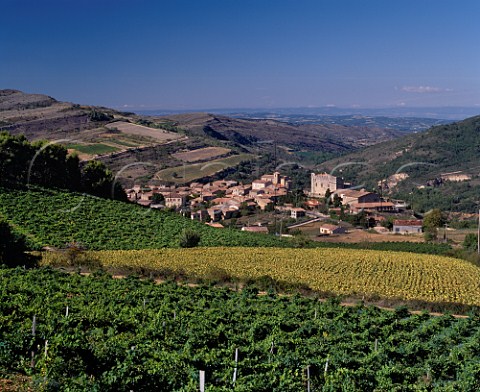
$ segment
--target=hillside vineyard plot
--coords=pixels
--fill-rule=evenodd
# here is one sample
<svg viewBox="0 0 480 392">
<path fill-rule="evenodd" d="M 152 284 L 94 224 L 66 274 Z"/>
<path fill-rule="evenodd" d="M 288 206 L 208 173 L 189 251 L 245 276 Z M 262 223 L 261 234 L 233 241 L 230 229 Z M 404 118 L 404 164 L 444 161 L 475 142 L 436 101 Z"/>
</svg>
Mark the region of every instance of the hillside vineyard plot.
<svg viewBox="0 0 480 392">
<path fill-rule="evenodd" d="M 431 317 L 427 314 L 411 315 L 403 309 L 383 311 L 373 307 L 342 307 L 333 302 L 324 303 L 301 297 L 258 296 L 251 289 L 237 292 L 226 289 L 178 286 L 171 283 L 160 285 L 132 278 L 120 280 L 103 275 L 85 277 L 64 274 L 48 269 L 0 269 L 0 378 L 15 374 L 27 374 L 35 390 L 80 391 L 199 391 L 199 370 L 205 371 L 206 391 L 265 391 L 288 392 L 311 391 L 478 391 L 480 387 L 479 347 L 480 318 L 455 319 L 451 316 Z"/>
<path fill-rule="evenodd" d="M 205 163 L 199 163 L 173 167 L 161 170 L 156 173 L 155 177 L 162 180 L 174 182 L 179 184 L 182 183 L 187 183 L 207 176 L 211 176 L 221 171 L 237 165 L 245 161 L 250 160 L 255 157 L 251 154 L 240 154 L 220 159 L 215 159 Z"/>
<path fill-rule="evenodd" d="M 10 190 L 0 188 L 0 214 L 8 220 L 17 230 L 25 235 L 31 248 L 40 249 L 44 246 L 61 247 L 70 242 L 79 242 L 89 249 L 150 249 L 179 246 L 179 240 L 184 230 L 192 230 L 201 235 L 200 246 L 289 246 L 289 242 L 270 236 L 227 229 L 223 230 L 216 229 L 199 222 L 184 218 L 178 214 L 151 210 L 136 205 L 98 198 L 92 196 L 44 189 Z"/>
<path fill-rule="evenodd" d="M 179 238 L 183 230 L 194 230 L 201 235 L 200 246 L 265 246 L 288 247 L 298 246 L 298 242 L 267 235 L 242 232 L 232 229 L 216 229 L 192 220 L 183 218 L 177 214 L 150 210 L 130 203 L 123 203 L 75 193 L 64 192 L 50 189 L 32 188 L 28 191 L 0 188 L 0 214 L 20 232 L 25 235 L 32 249 L 40 249 L 44 246 L 62 247 L 69 242 L 80 242 L 88 249 L 153 249 L 179 246 Z M 368 249 L 401 251 L 419 253 L 441 254 L 449 250 L 450 246 L 445 244 L 395 243 L 369 243 Z M 361 248 L 365 246 L 361 244 L 332 244 L 316 242 L 307 244 L 311 247 L 323 247 Z"/>
</svg>

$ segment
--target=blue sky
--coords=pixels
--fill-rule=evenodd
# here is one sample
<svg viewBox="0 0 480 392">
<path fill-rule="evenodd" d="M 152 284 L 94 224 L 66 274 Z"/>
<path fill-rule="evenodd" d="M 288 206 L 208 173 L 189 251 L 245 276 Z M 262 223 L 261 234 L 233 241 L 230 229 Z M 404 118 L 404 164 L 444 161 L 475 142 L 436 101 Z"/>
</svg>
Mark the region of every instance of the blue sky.
<svg viewBox="0 0 480 392">
<path fill-rule="evenodd" d="M 90 104 L 138 109 L 260 108 L 321 106 L 334 105 L 341 107 L 438 106 L 480 106 L 480 0 L 274 0 L 94 0 L 0 0 L 0 87 L 47 94 L 61 100 Z"/>
</svg>

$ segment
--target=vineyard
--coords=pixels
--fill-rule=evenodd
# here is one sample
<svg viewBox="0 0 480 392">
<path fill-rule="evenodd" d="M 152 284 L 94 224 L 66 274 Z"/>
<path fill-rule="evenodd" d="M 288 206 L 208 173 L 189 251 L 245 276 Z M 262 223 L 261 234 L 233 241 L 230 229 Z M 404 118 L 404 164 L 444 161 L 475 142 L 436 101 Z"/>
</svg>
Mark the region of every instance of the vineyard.
<svg viewBox="0 0 480 392">
<path fill-rule="evenodd" d="M 25 235 L 31 248 L 36 249 L 46 246 L 62 247 L 68 242 L 80 242 L 89 249 L 150 249 L 179 246 L 179 239 L 185 230 L 193 230 L 201 236 L 200 246 L 291 246 L 289 241 L 254 233 L 246 233 L 231 229 L 215 229 L 199 222 L 184 218 L 178 214 L 148 209 L 136 205 L 73 193 L 41 189 L 20 190 L 0 189 L 0 215 L 10 222 L 14 228 Z"/>
<path fill-rule="evenodd" d="M 171 271 L 181 275 L 207 279 L 212 276 L 221 276 L 225 279 L 248 281 L 267 276 L 277 281 L 285 282 L 294 287 L 299 286 L 307 287 L 317 292 L 370 298 L 376 297 L 416 301 L 451 303 L 480 306 L 480 268 L 462 260 L 440 256 L 381 251 L 340 249 L 220 248 L 209 248 L 145 250 L 133 251 L 111 251 L 87 252 L 86 259 L 95 261 L 108 269 L 139 272 Z M 48 265 L 58 265 L 62 257 L 54 253 L 45 253 L 42 262 Z"/>
<path fill-rule="evenodd" d="M 178 286 L 174 283 L 157 284 L 132 278 L 119 280 L 103 274 L 89 276 L 69 275 L 45 268 L 26 270 L 0 268 L 0 377 L 27 378 L 36 391 L 199 391 L 199 371 L 205 371 L 205 391 L 276 391 L 280 392 L 319 391 L 478 391 L 480 387 L 479 345 L 480 323 L 478 316 L 458 320 L 451 316 L 433 317 L 427 314 L 411 315 L 402 307 L 393 312 L 365 306 L 343 307 L 332 301 L 324 303 L 298 296 L 280 297 L 273 293 L 259 297 L 253 289 L 238 291 L 207 287 Z"/>
<path fill-rule="evenodd" d="M 299 243 L 289 240 L 230 229 L 216 229 L 182 217 L 177 214 L 152 210 L 131 204 L 118 202 L 80 194 L 45 189 L 15 190 L 0 188 L 0 214 L 18 230 L 25 235 L 31 248 L 39 249 L 45 246 L 63 247 L 67 242 L 79 242 L 89 249 L 96 250 L 137 249 L 154 249 L 179 246 L 179 237 L 184 230 L 193 230 L 201 235 L 200 246 L 237 246 L 288 247 L 302 246 L 313 247 L 388 250 L 418 253 L 443 254 L 452 248 L 447 244 L 411 243 L 369 243 L 361 244 Z"/>
</svg>

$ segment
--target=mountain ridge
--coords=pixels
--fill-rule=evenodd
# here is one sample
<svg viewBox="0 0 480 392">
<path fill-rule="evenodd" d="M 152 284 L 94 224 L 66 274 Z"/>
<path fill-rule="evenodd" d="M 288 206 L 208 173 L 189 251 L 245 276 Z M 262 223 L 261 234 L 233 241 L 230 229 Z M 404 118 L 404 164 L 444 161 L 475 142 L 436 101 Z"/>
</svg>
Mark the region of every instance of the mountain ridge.
<svg viewBox="0 0 480 392">
<path fill-rule="evenodd" d="M 208 147 L 221 147 L 229 149 L 232 155 L 248 154 L 254 158 L 269 156 L 276 160 L 310 165 L 329 157 L 357 150 L 375 144 L 399 138 L 404 132 L 379 127 L 349 126 L 334 124 L 295 124 L 269 119 L 240 119 L 217 114 L 197 112 L 164 116 L 147 116 L 96 106 L 91 106 L 59 101 L 46 95 L 24 93 L 18 90 L 0 90 L 0 130 L 7 130 L 14 135 L 23 134 L 30 140 L 46 140 L 63 143 L 73 151 L 79 151 L 83 160 L 100 159 L 114 172 L 123 172 L 126 178 L 151 177 L 160 170 L 185 165 L 175 158 L 173 154 Z M 125 166 L 130 166 L 129 171 L 122 171 Z"/>
<path fill-rule="evenodd" d="M 383 142 L 349 154 L 325 162 L 320 165 L 320 169 L 341 175 L 357 184 L 363 184 L 372 189 L 378 189 L 381 184 L 381 190 L 388 193 L 406 196 L 411 193 L 416 197 L 429 197 L 432 201 L 430 207 L 434 207 L 433 201 L 453 210 L 458 210 L 459 204 L 463 204 L 463 208 L 469 205 L 467 209 L 473 211 L 476 202 L 474 192 L 480 191 L 480 115 L 456 122 L 433 127 L 427 131 L 416 134 L 411 134 L 396 140 Z M 403 172 L 403 177 L 393 189 L 384 183 L 389 177 Z M 429 207 L 428 203 L 423 203 L 423 210 Z M 444 205 L 447 200 L 452 206 Z M 451 173 L 458 173 L 455 179 Z M 466 178 L 462 181 L 456 181 L 461 178 Z"/>
</svg>

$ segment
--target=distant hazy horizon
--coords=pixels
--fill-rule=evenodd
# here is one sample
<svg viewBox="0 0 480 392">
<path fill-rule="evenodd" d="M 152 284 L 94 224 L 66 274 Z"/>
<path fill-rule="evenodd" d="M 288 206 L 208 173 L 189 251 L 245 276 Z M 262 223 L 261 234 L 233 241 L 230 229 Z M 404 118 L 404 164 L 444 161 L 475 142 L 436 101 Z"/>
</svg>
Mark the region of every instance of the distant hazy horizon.
<svg viewBox="0 0 480 392">
<path fill-rule="evenodd" d="M 176 109 L 144 109 L 140 108 L 132 111 L 138 114 L 151 115 L 167 115 L 197 112 L 203 112 L 215 114 L 232 115 L 240 118 L 244 114 L 252 115 L 256 114 L 261 118 L 274 118 L 277 116 L 299 115 L 314 116 L 347 116 L 352 115 L 379 117 L 408 117 L 427 118 L 449 120 L 459 120 L 474 116 L 480 115 L 480 107 L 401 107 L 355 108 L 321 107 L 316 108 L 308 107 L 298 107 L 296 108 L 208 108 Z M 122 110 L 126 108 L 116 108 Z"/>
<path fill-rule="evenodd" d="M 204 108 L 246 108 L 337 107 L 341 108 L 454 107 L 480 107 L 480 0 L 406 0 L 400 1 L 358 0 L 279 0 L 273 3 L 265 0 L 226 1 L 222 0 L 159 0 L 79 0 L 3 0 L 0 48 L 0 87 L 50 95 L 59 100 L 133 110 L 198 110 Z"/>
</svg>

